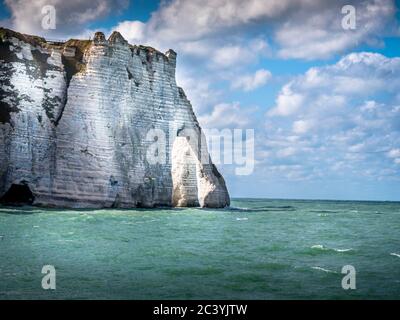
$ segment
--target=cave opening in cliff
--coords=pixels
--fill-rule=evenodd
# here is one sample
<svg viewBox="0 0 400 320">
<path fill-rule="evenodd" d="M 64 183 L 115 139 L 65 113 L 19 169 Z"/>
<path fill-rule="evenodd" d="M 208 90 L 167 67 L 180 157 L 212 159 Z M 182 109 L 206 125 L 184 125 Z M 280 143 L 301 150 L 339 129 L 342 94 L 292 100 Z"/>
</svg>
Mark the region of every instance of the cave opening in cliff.
<svg viewBox="0 0 400 320">
<path fill-rule="evenodd" d="M 12 205 L 30 205 L 32 204 L 34 200 L 34 196 L 31 191 L 28 185 L 24 184 L 12 184 L 8 191 L 0 198 L 0 202 L 1 204 Z"/>
</svg>

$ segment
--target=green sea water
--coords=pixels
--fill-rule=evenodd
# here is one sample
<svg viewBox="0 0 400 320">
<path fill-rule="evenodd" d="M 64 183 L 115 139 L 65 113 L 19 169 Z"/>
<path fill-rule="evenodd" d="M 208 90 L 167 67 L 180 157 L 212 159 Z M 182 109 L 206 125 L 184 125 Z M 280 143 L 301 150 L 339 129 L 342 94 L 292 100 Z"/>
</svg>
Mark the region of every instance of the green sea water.
<svg viewBox="0 0 400 320">
<path fill-rule="evenodd" d="M 231 208 L 215 210 L 208 209 L 66 210 L 0 207 L 0 299 L 400 299 L 400 203 L 386 202 L 317 201 L 291 200 L 235 199 Z M 41 285 L 42 277 L 41 270 L 44 265 L 53 265 L 56 270 L 56 290 L 44 290 Z M 341 271 L 344 265 L 353 265 L 356 271 L 356 290 L 344 290 L 341 285 L 344 275 Z"/>
</svg>

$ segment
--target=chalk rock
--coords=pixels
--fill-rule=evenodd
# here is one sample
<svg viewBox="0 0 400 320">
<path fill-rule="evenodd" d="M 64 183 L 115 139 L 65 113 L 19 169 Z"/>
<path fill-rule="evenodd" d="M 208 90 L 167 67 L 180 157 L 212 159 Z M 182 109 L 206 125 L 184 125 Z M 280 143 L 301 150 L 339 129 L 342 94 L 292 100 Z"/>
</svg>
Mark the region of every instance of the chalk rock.
<svg viewBox="0 0 400 320">
<path fill-rule="evenodd" d="M 116 31 L 106 40 L 104 34 L 97 32 L 92 40 L 70 40 L 66 42 L 49 42 L 42 38 L 20 34 L 7 29 L 0 29 L 0 202 L 7 203 L 24 202 L 39 206 L 83 208 L 181 206 L 224 207 L 229 205 L 230 199 L 224 180 L 210 160 L 202 131 L 193 112 L 192 107 L 183 90 L 177 86 L 175 79 L 176 53 L 171 50 L 164 54 L 150 47 L 131 45 Z"/>
</svg>

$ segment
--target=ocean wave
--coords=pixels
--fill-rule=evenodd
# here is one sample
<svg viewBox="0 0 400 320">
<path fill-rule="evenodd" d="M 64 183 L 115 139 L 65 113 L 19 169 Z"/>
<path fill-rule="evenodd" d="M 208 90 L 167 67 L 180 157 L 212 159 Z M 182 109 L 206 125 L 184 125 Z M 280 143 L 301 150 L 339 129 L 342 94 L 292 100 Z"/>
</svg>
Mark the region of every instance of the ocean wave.
<svg viewBox="0 0 400 320">
<path fill-rule="evenodd" d="M 400 254 L 396 253 L 390 253 L 390 255 L 395 256 L 400 258 Z"/>
<path fill-rule="evenodd" d="M 351 248 L 345 249 L 331 248 L 323 246 L 323 245 L 318 244 L 316 245 L 311 246 L 311 249 L 315 249 L 319 250 L 328 251 L 340 252 L 344 252 L 355 251 Z"/>
<path fill-rule="evenodd" d="M 330 215 L 326 213 L 319 213 L 318 216 L 321 217 L 327 217 Z"/>
<path fill-rule="evenodd" d="M 226 211 L 245 212 L 258 212 L 277 211 L 296 211 L 296 208 L 295 208 L 291 206 L 260 206 L 262 207 L 258 207 L 246 208 L 248 207 L 243 208 L 239 207 L 229 207 L 225 209 Z"/>
<path fill-rule="evenodd" d="M 239 217 L 235 219 L 238 221 L 244 221 L 249 219 L 247 218 L 239 218 Z"/>
<path fill-rule="evenodd" d="M 344 252 L 355 251 L 351 248 L 347 249 L 340 249 L 335 248 L 331 249 L 337 252 Z"/>
<path fill-rule="evenodd" d="M 312 269 L 322 271 L 328 273 L 338 273 L 335 271 L 323 268 L 318 266 L 313 266 L 315 267 L 311 267 Z"/>
<path fill-rule="evenodd" d="M 264 207 L 259 207 L 253 208 L 257 210 L 275 211 L 296 211 L 296 208 L 292 206 L 262 206 Z"/>
<path fill-rule="evenodd" d="M 317 213 L 339 213 L 339 211 L 333 210 L 309 210 L 310 212 Z"/>
<path fill-rule="evenodd" d="M 233 207 L 232 207 L 227 207 L 229 208 L 225 208 L 224 210 L 229 211 L 247 211 L 251 209 L 247 208 Z"/>
</svg>

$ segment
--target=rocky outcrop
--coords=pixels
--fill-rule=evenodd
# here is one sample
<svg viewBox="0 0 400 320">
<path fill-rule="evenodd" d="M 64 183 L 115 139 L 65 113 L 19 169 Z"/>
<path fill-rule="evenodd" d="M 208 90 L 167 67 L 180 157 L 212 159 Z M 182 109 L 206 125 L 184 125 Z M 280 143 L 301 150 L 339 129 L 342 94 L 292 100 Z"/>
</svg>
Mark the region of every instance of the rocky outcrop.
<svg viewBox="0 0 400 320">
<path fill-rule="evenodd" d="M 66 42 L 48 42 L 42 38 L 20 34 L 6 29 L 0 29 L 0 201 L 7 203 L 20 201 L 42 206 L 91 208 L 112 207 L 196 206 L 207 207 L 223 207 L 229 205 L 229 197 L 224 180 L 210 160 L 201 130 L 191 106 L 182 89 L 177 87 L 175 79 L 176 53 L 171 50 L 164 54 L 150 47 L 131 45 L 116 31 L 106 40 L 104 34 L 97 32 L 92 40 L 70 40 Z"/>
</svg>

